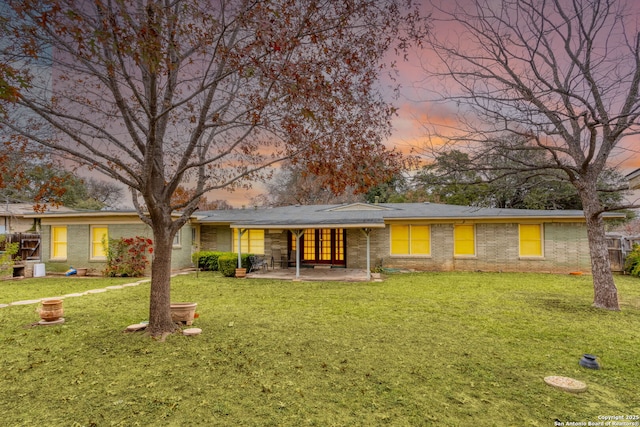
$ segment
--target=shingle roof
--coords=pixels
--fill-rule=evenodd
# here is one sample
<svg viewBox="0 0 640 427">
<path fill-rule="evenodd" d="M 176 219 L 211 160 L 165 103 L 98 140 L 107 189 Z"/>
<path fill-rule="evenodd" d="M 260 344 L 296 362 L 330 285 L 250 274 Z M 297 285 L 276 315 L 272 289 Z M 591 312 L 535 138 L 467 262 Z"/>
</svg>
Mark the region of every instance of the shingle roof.
<svg viewBox="0 0 640 427">
<path fill-rule="evenodd" d="M 384 227 L 385 222 L 397 220 L 444 220 L 477 219 L 573 219 L 584 222 L 584 213 L 579 210 L 534 210 L 485 208 L 429 203 L 412 203 L 370 204 L 357 203 L 346 205 L 301 205 L 281 207 L 218 211 L 207 211 L 199 212 L 197 222 L 204 224 L 229 224 L 235 228 L 312 228 L 316 226 L 320 228 L 328 228 L 332 226 L 344 228 L 365 227 Z"/>
<path fill-rule="evenodd" d="M 228 226 L 238 228 L 288 229 L 297 228 L 383 228 L 387 222 L 406 220 L 516 220 L 526 219 L 547 220 L 571 219 L 584 222 L 583 210 L 538 210 L 485 208 L 429 203 L 397 203 L 377 204 L 355 203 L 350 204 L 314 205 L 300 205 L 270 208 L 241 209 L 202 211 L 197 211 L 192 217 L 195 223 Z M 65 212 L 32 213 L 23 215 L 27 217 L 76 217 L 137 215 L 135 211 L 71 211 Z M 625 218 L 623 213 L 610 213 L 605 215 L 610 218 Z"/>
</svg>

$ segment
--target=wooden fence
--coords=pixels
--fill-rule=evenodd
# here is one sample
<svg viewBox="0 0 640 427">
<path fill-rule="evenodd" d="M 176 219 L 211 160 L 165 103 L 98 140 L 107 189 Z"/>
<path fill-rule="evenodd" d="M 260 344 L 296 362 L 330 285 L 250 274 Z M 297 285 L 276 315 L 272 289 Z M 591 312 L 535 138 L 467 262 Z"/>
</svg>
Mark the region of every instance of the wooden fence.
<svg viewBox="0 0 640 427">
<path fill-rule="evenodd" d="M 627 255 L 633 248 L 634 244 L 640 244 L 640 237 L 608 236 L 607 242 L 611 267 L 612 271 L 617 272 L 624 272 L 624 263 Z"/>
<path fill-rule="evenodd" d="M 41 256 L 41 238 L 39 234 L 31 233 L 16 233 L 12 234 L 6 234 L 4 241 L 0 243 L 0 251 L 5 251 L 5 243 L 12 243 L 19 242 L 19 248 L 18 253 L 13 258 L 18 258 L 23 261 L 30 260 L 40 260 Z"/>
</svg>

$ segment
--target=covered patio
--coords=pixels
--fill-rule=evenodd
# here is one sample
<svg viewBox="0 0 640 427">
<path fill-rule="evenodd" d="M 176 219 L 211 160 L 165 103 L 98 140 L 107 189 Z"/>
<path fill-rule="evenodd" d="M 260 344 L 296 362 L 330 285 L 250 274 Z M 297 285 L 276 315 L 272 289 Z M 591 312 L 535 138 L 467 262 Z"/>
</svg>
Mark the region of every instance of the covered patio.
<svg viewBox="0 0 640 427">
<path fill-rule="evenodd" d="M 239 218 L 231 222 L 230 228 L 238 230 L 236 247 L 238 256 L 238 266 L 241 266 L 241 239 L 246 232 L 252 230 L 263 230 L 267 232 L 278 232 L 287 231 L 291 237 L 287 243 L 286 252 L 294 255 L 293 259 L 287 257 L 293 269 L 274 270 L 267 272 L 254 272 L 262 277 L 266 274 L 274 274 L 274 278 L 296 280 L 371 281 L 371 258 L 370 235 L 373 229 L 385 229 L 384 219 L 379 212 L 391 210 L 382 206 L 357 203 L 348 205 L 329 205 L 319 210 L 317 206 L 297 206 L 284 210 L 272 209 L 265 215 Z M 347 234 L 342 230 L 359 230 L 365 238 L 364 252 L 366 269 L 346 269 Z M 271 248 L 265 255 L 272 256 Z M 310 264 L 316 268 L 308 268 Z"/>
</svg>

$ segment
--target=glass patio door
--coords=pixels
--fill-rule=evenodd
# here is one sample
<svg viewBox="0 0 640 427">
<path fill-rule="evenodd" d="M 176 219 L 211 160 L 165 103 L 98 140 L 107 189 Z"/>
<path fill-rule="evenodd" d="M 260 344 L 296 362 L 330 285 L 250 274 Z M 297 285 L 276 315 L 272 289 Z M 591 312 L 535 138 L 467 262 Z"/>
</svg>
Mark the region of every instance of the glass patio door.
<svg viewBox="0 0 640 427">
<path fill-rule="evenodd" d="M 345 265 L 345 229 L 306 229 L 301 239 L 301 246 L 303 250 L 301 258 L 302 262 L 308 264 L 318 264 Z M 296 247 L 295 236 L 291 235 L 290 244 L 291 249 L 295 251 Z"/>
</svg>

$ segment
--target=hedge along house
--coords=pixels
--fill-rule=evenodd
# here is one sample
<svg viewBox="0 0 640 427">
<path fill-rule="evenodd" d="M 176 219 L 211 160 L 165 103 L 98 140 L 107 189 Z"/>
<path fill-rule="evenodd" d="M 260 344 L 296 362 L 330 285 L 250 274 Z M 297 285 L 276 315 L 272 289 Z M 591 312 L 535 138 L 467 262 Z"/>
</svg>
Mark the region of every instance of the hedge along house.
<svg viewBox="0 0 640 427">
<path fill-rule="evenodd" d="M 100 272 L 105 268 L 107 255 L 103 242 L 110 239 L 129 238 L 140 236 L 152 239 L 152 233 L 150 228 L 142 222 L 135 211 L 73 211 L 71 212 L 34 214 L 26 215 L 39 221 L 41 238 L 41 260 L 45 265 L 47 271 L 54 272 L 64 272 L 71 266 L 78 268 L 87 268 L 91 271 Z M 172 268 L 176 270 L 192 266 L 191 258 L 193 239 L 195 234 L 191 225 L 187 224 L 176 237 L 174 243 L 172 261 Z"/>
<path fill-rule="evenodd" d="M 197 219 L 202 250 L 237 251 L 261 254 L 284 267 L 295 266 L 299 277 L 299 268 L 321 266 L 366 269 L 377 267 L 407 269 L 422 271 L 479 271 L 550 272 L 590 272 L 591 267 L 585 220 L 581 210 L 530 210 L 479 208 L 428 203 L 374 204 L 355 203 L 343 205 L 290 206 L 285 207 L 222 211 L 200 212 Z M 608 214 L 606 218 L 622 218 L 624 215 Z"/>
</svg>

